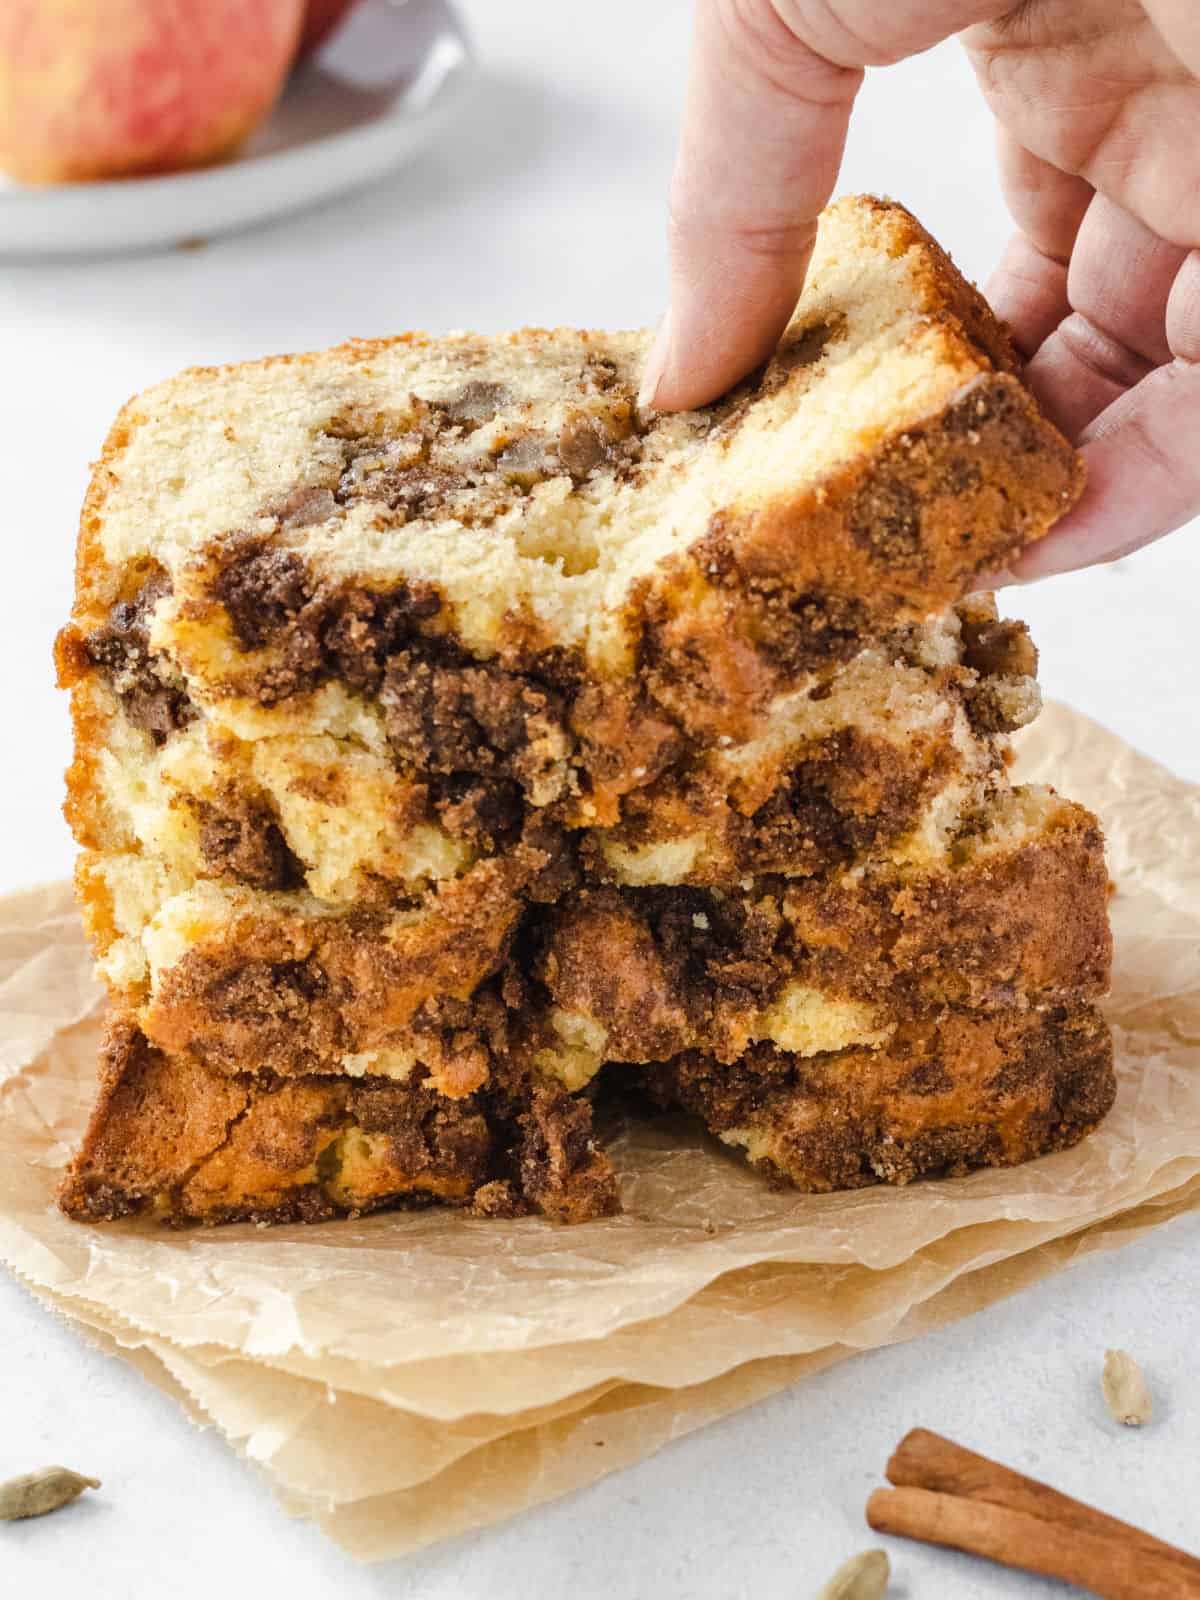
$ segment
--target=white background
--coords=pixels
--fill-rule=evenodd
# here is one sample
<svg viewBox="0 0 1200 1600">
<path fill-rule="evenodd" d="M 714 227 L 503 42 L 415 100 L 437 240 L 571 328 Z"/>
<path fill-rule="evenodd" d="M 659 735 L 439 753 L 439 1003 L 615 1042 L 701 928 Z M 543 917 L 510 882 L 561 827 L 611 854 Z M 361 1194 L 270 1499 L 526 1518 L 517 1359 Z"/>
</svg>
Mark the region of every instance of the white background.
<svg viewBox="0 0 1200 1600">
<path fill-rule="evenodd" d="M 287 1521 L 253 1471 L 120 1364 L 100 1356 L 0 1280 L 0 1477 L 58 1458 L 105 1478 L 105 1492 L 46 1522 L 0 1527 L 0 1591 L 141 1596 L 437 1597 L 612 1596 L 803 1597 L 847 1554 L 872 1542 L 861 1509 L 893 1444 L 910 1425 L 931 1425 L 1173 1539 L 1200 1545 L 1197 1216 L 917 1344 L 859 1358 L 578 1495 L 408 1562 L 359 1570 L 307 1526 Z M 459 121 L 419 162 L 381 187 L 297 219 L 188 252 L 0 267 L 0 512 L 6 557 L 0 589 L 0 668 L 5 736 L 0 891 L 69 872 L 72 850 L 58 811 L 68 729 L 48 660 L 53 633 L 69 608 L 74 526 L 88 468 L 111 418 L 129 394 L 187 364 L 225 361 L 413 327 L 498 329 L 532 323 L 631 326 L 656 320 L 664 298 L 663 208 L 690 20 L 683 0 L 614 0 L 588 7 L 547 0 L 469 0 L 483 77 Z M 1041 645 L 1043 684 L 1189 777 L 1200 779 L 1194 688 L 1200 552 L 1194 527 L 1121 564 L 1009 594 Z M 954 46 L 872 77 L 859 104 L 842 186 L 890 192 L 910 204 L 973 276 L 985 278 L 1007 234 L 992 169 L 988 117 Z M 1062 1590 L 957 1557 L 891 1542 L 897 1597 L 1048 1596 Z M 1131 1347 L 1149 1370 L 1160 1404 L 1155 1424 L 1138 1435 L 1109 1423 L 1097 1394 L 1098 1369 L 1107 1344 Z"/>
</svg>

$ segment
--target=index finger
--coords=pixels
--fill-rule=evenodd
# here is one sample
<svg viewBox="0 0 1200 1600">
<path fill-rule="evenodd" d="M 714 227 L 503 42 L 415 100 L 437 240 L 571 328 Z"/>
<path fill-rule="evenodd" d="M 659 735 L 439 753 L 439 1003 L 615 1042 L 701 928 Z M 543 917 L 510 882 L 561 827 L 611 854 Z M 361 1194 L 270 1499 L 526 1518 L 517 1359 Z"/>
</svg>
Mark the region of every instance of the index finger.
<svg viewBox="0 0 1200 1600">
<path fill-rule="evenodd" d="M 722 393 L 770 355 L 796 307 L 815 237 L 817 219 L 836 183 L 851 109 L 866 66 L 900 59 L 1008 6 L 989 0 L 835 0 L 817 8 L 786 0 L 698 0 L 690 75 L 670 208 L 670 307 L 644 375 L 641 400 L 666 411 L 701 405 Z"/>
</svg>

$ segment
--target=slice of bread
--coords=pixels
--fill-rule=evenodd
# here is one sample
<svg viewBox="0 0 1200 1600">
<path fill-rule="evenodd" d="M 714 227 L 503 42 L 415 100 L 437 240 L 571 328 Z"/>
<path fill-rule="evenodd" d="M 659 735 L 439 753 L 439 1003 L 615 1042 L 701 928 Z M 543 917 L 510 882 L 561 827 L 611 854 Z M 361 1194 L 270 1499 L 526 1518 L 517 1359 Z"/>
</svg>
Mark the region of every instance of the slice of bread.
<svg viewBox="0 0 1200 1600">
<path fill-rule="evenodd" d="M 190 1054 L 170 1056 L 150 1045 L 134 1022 L 117 1014 L 110 1023 L 101 1057 L 99 1094 L 85 1137 L 63 1180 L 59 1204 L 73 1219 L 92 1222 L 142 1214 L 170 1223 L 317 1221 L 376 1209 L 439 1201 L 472 1206 L 483 1215 L 516 1215 L 532 1210 L 568 1222 L 609 1214 L 617 1208 L 614 1174 L 592 1141 L 589 1102 L 525 1074 L 492 1080 L 486 1094 L 448 1098 L 423 1081 L 311 1076 L 282 1080 L 267 1074 L 230 1075 L 205 1066 Z"/>
<path fill-rule="evenodd" d="M 594 1219 L 619 1209 L 614 1173 L 593 1140 L 589 1099 L 525 1072 L 468 1098 L 447 1099 L 420 1081 L 220 1074 L 187 1055 L 172 1058 L 148 1045 L 135 1026 L 117 1019 L 110 1030 L 102 1063 L 100 1092 L 87 1133 L 64 1178 L 59 1203 L 79 1222 L 143 1214 L 167 1223 L 315 1221 L 438 1200 L 497 1217 L 533 1211 L 567 1222 Z M 799 1056 L 767 1044 L 753 1046 L 732 1065 L 694 1051 L 650 1067 L 608 1069 L 637 1079 L 651 1100 L 697 1113 L 709 1129 L 775 1179 L 811 1192 L 964 1173 L 974 1167 L 1015 1164 L 1074 1144 L 1105 1116 L 1115 1094 L 1109 1032 L 1093 1007 L 1077 1005 L 986 1014 L 954 1010 L 903 1024 L 885 1044 Z"/>
<path fill-rule="evenodd" d="M 876 862 L 803 879 L 760 879 L 744 887 L 587 890 L 547 912 L 536 937 L 534 971 L 542 1004 L 536 1066 L 577 1088 L 608 1060 L 653 1064 L 694 1050 L 730 1065 L 760 1041 L 797 1057 L 887 1045 L 911 1019 L 938 1016 L 949 1004 L 988 1014 L 1096 1000 L 1109 984 L 1108 881 L 1100 832 L 1094 816 L 1045 788 L 1009 792 L 975 817 L 951 843 L 946 862 L 935 867 Z"/>
<path fill-rule="evenodd" d="M 806 293 L 776 358 L 742 390 L 706 411 L 669 416 L 638 412 L 634 399 L 648 335 L 533 330 L 494 337 L 412 335 L 224 369 L 195 369 L 131 402 L 110 433 L 83 512 L 73 637 L 92 632 L 154 572 L 165 578 L 150 633 L 212 697 L 278 695 L 305 675 L 286 655 L 283 615 L 350 583 L 406 597 L 405 629 L 452 640 L 473 657 L 520 663 L 566 651 L 585 675 L 605 681 L 638 673 L 683 722 L 729 733 L 779 680 L 854 648 L 856 637 L 933 613 L 1048 530 L 1081 490 L 1080 461 L 1022 387 L 1012 346 L 983 301 L 902 206 L 860 197 L 839 202 L 824 215 Z"/>
<path fill-rule="evenodd" d="M 999 621 L 991 596 L 977 595 L 933 621 L 871 641 L 850 660 L 770 702 L 754 738 L 697 745 L 688 760 L 668 767 L 622 795 L 604 821 L 597 815 L 584 841 L 583 860 L 588 877 L 630 886 L 676 884 L 721 886 L 769 873 L 803 877 L 861 857 L 930 866 L 944 862 L 963 816 L 984 809 L 992 793 L 1006 788 L 1007 733 L 1033 720 L 1040 706 L 1034 650 L 1023 624 Z"/>
<path fill-rule="evenodd" d="M 957 1011 L 905 1024 L 881 1049 L 856 1048 L 805 1058 L 759 1044 L 730 1068 L 695 1052 L 663 1065 L 639 1069 L 640 1082 L 653 1100 L 697 1113 L 707 1128 L 773 1178 L 811 1192 L 961 1175 L 975 1167 L 1015 1165 L 1074 1145 L 1104 1118 L 1116 1098 L 1111 1039 L 1103 1017 L 1090 1005 L 985 1014 Z"/>
</svg>

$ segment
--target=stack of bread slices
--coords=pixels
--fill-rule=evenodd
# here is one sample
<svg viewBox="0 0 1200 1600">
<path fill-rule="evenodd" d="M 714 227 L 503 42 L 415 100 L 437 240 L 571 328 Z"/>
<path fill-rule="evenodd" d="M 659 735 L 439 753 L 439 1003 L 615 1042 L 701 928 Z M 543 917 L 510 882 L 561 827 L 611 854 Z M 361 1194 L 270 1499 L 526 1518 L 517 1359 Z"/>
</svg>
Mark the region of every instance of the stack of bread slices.
<svg viewBox="0 0 1200 1600">
<path fill-rule="evenodd" d="M 62 1189 L 67 1213 L 91 1221 L 142 1211 L 169 1221 L 308 1220 L 427 1200 L 582 1221 L 618 1207 L 617 1182 L 592 1128 L 594 1101 L 608 1092 L 684 1108 L 774 1178 L 815 1191 L 1021 1161 L 1070 1144 L 1098 1122 L 1114 1094 L 1108 1031 L 1094 1006 L 1108 979 L 1107 881 L 1096 819 L 1052 790 L 1013 787 L 1008 736 L 1037 713 L 1036 655 L 1022 624 L 1002 621 L 978 582 L 1048 530 L 1080 491 L 1080 462 L 1023 387 L 1014 350 L 982 300 L 903 208 L 861 197 L 827 211 L 804 297 L 773 361 L 714 407 L 668 417 L 637 407 L 647 336 L 559 330 L 354 343 L 320 354 L 187 373 L 130 403 L 111 431 L 83 510 L 75 611 L 58 644 L 77 731 L 67 811 L 80 843 L 79 899 L 113 1003 L 94 1116 Z"/>
</svg>

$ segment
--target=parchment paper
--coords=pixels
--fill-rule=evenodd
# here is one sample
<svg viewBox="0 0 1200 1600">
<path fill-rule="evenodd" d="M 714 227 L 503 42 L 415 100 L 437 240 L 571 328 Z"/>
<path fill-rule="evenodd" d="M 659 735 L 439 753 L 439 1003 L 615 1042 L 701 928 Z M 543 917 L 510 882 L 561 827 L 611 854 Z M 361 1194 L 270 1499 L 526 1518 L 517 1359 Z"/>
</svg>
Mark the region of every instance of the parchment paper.
<svg viewBox="0 0 1200 1600">
<path fill-rule="evenodd" d="M 133 1361 L 144 1374 L 177 1397 L 195 1422 L 217 1424 L 241 1455 L 266 1471 L 289 1513 L 313 1518 L 336 1543 L 361 1560 L 401 1556 L 443 1537 L 468 1531 L 595 1480 L 730 1412 L 766 1397 L 854 1353 L 845 1346 L 830 1346 L 806 1356 L 749 1362 L 705 1383 L 676 1390 L 620 1384 L 601 1398 L 544 1421 L 528 1415 L 492 1444 L 471 1451 L 453 1431 L 446 1434 L 446 1468 L 425 1481 L 406 1484 L 412 1460 L 403 1453 L 410 1440 L 386 1405 L 346 1412 L 344 1393 L 318 1384 L 265 1382 L 261 1365 L 222 1354 L 215 1378 L 197 1354 L 149 1336 L 118 1335 L 90 1312 L 83 1322 L 93 1343 Z M 907 1318 L 899 1337 L 913 1337 L 1006 1296 L 1098 1250 L 1113 1248 L 1200 1202 L 1200 1179 L 1120 1217 L 958 1279 Z M 394 1473 L 401 1486 L 342 1501 L 337 1496 L 350 1486 L 387 1483 Z M 288 1487 L 297 1475 L 307 1484 L 303 1491 Z M 382 1464 L 368 1459 L 375 1450 L 386 1454 Z M 332 1481 L 336 1494 L 320 1491 Z"/>
<path fill-rule="evenodd" d="M 98 1031 L 97 994 L 67 888 L 56 886 L 0 902 L 0 1254 L 40 1296 L 217 1426 L 270 1477 L 289 1511 L 314 1516 L 343 1547 L 366 1559 L 399 1553 L 565 1492 L 854 1351 L 909 1337 L 984 1306 L 1094 1249 L 1112 1247 L 1200 1200 L 1200 794 L 1077 714 L 1050 706 L 1024 740 L 1018 776 L 1055 785 L 1099 811 L 1108 837 L 1118 964 L 1111 1003 L 1120 1085 L 1117 1109 L 1080 1148 L 1016 1169 L 947 1182 L 816 1197 L 776 1193 L 681 1121 L 634 1122 L 612 1130 L 625 1216 L 565 1230 L 538 1220 L 478 1223 L 447 1212 L 387 1215 L 325 1226 L 164 1233 L 136 1221 L 84 1229 L 53 1210 L 52 1191 L 89 1108 Z"/>
</svg>

